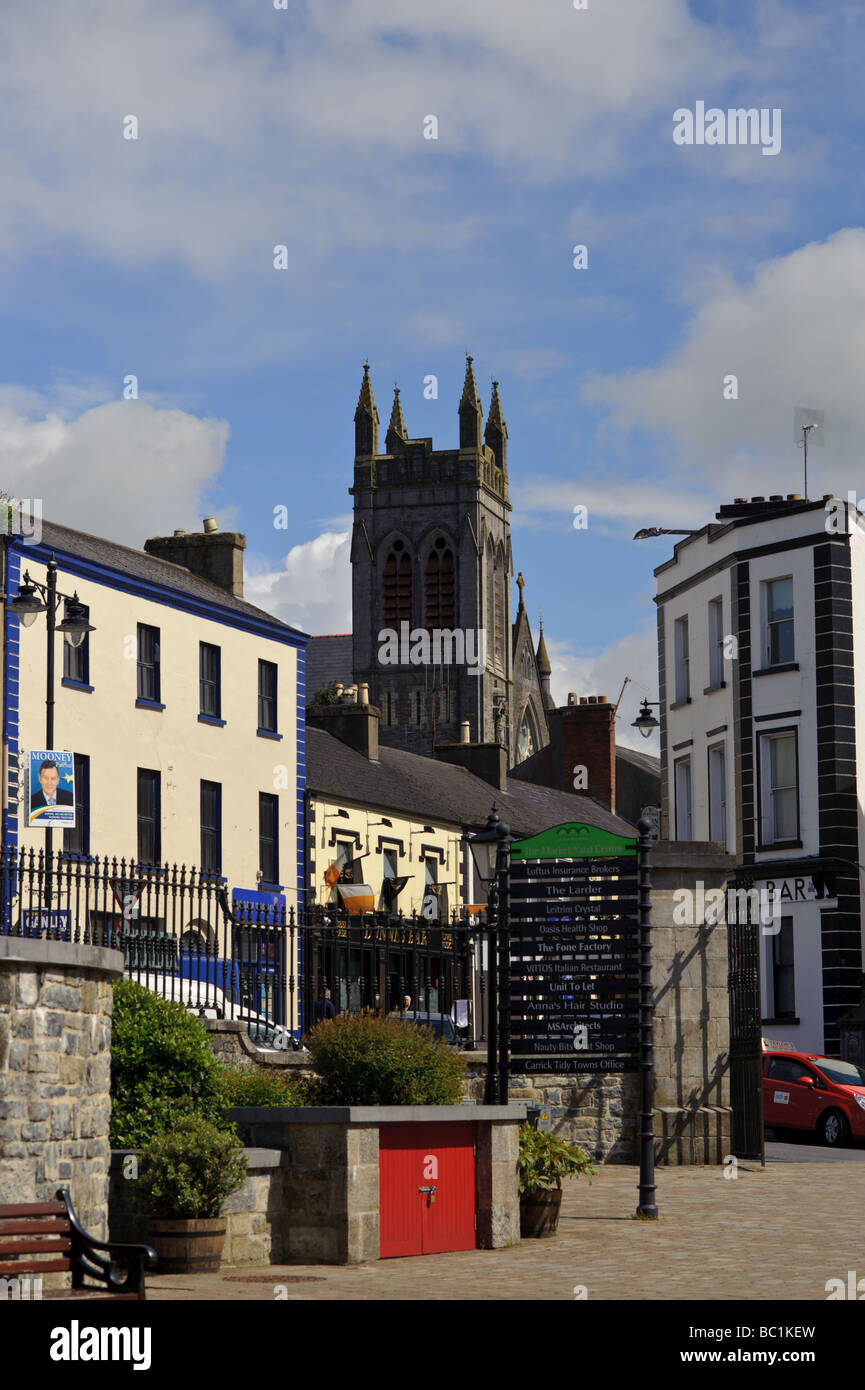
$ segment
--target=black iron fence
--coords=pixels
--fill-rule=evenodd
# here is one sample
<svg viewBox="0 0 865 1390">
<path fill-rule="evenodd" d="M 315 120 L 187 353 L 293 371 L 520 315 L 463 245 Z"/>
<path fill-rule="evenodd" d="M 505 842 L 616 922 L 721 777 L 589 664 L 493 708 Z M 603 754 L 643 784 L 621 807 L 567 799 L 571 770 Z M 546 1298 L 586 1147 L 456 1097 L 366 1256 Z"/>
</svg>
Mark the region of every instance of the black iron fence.
<svg viewBox="0 0 865 1390">
<path fill-rule="evenodd" d="M 182 865 L 151 866 L 116 857 L 70 858 L 60 852 L 48 858 L 43 850 L 8 848 L 0 858 L 0 934 L 89 944 L 123 950 L 126 975 L 159 994 L 208 1016 L 241 1021 L 257 1044 L 289 1046 L 331 1011 L 401 1013 L 453 1042 L 483 1040 L 475 1017 L 482 1015 L 485 979 L 476 968 L 482 923 L 453 914 L 447 922 L 380 912 L 351 917 L 339 906 L 320 905 L 298 913 L 292 908 L 230 895 L 225 880 Z"/>
</svg>

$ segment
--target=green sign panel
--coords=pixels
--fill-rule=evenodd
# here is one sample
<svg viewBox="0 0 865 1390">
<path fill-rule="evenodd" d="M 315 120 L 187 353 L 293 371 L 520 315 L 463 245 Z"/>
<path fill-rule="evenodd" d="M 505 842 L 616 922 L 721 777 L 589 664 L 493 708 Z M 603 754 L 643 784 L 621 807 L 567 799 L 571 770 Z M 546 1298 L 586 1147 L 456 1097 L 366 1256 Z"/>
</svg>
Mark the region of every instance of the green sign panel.
<svg viewBox="0 0 865 1390">
<path fill-rule="evenodd" d="M 550 828 L 530 838 L 513 842 L 511 846 L 511 862 L 542 859 L 605 858 L 623 856 L 636 857 L 637 839 L 618 835 L 584 823 L 570 822 Z"/>
</svg>

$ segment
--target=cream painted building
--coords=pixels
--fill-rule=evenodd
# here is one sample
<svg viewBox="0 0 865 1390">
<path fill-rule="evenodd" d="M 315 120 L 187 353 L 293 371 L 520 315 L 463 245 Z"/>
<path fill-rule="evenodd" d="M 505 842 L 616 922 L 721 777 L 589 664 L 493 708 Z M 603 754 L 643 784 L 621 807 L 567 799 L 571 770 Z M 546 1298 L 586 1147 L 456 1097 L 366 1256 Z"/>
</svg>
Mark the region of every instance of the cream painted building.
<svg viewBox="0 0 865 1390">
<path fill-rule="evenodd" d="M 77 823 L 73 830 L 54 830 L 53 843 L 71 862 L 105 854 L 147 863 L 192 865 L 220 876 L 233 896 L 297 906 L 304 882 L 304 635 L 242 599 L 242 537 L 206 524 L 204 533 L 149 541 L 147 554 L 45 522 L 40 545 L 6 537 L 3 735 L 6 797 L 3 820 L 4 845 L 41 849 L 46 830 L 28 826 L 27 751 L 46 749 L 46 619 L 43 613 L 27 628 L 8 611 L 25 573 L 44 586 L 51 554 L 56 558 L 58 591 L 78 595 L 94 629 L 77 651 L 55 636 L 55 748 L 75 753 Z"/>
</svg>

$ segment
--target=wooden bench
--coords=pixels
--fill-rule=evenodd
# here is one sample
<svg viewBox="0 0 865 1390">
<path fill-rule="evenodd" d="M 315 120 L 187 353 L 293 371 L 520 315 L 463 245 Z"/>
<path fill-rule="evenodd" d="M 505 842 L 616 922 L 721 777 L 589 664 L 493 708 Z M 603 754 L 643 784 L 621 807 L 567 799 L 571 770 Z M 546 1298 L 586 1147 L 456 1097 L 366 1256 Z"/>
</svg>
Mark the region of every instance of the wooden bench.
<svg viewBox="0 0 865 1390">
<path fill-rule="evenodd" d="M 40 1296 L 47 1299 L 145 1299 L 145 1269 L 156 1267 L 156 1252 L 147 1245 L 103 1242 L 89 1235 L 77 1221 L 68 1187 L 60 1187 L 56 1201 L 0 1206 L 0 1277 L 40 1276 L 52 1271 L 72 1271 L 72 1288 L 48 1291 Z"/>
</svg>

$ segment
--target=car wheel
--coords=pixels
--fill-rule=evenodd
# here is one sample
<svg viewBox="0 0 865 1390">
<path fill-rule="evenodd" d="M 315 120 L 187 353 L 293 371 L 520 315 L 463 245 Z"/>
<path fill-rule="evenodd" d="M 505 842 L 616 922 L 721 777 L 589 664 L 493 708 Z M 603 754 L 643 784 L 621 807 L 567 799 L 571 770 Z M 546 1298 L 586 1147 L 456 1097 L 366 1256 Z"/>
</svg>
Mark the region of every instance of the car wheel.
<svg viewBox="0 0 865 1390">
<path fill-rule="evenodd" d="M 849 1136 L 850 1129 L 848 1120 L 842 1112 L 835 1110 L 831 1110 L 822 1116 L 819 1125 L 819 1133 L 823 1143 L 828 1146 L 835 1147 L 840 1147 L 846 1142 Z"/>
</svg>

